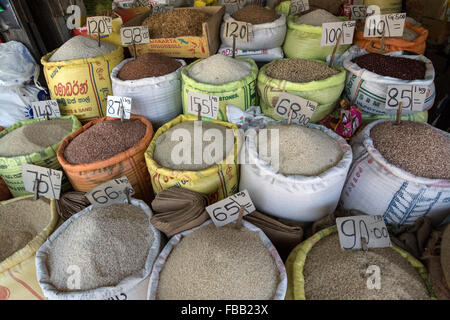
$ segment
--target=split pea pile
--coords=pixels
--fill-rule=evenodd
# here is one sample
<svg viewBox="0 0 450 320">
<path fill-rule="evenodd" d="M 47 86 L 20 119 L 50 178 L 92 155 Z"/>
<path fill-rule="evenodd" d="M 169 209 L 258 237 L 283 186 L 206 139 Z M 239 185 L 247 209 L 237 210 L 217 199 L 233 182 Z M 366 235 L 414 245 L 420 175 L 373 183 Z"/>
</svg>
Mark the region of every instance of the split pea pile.
<svg viewBox="0 0 450 320">
<path fill-rule="evenodd" d="M 290 58 L 288 59 L 283 59 L 277 60 L 267 66 L 266 71 L 267 76 L 275 79 L 291 81 L 291 82 L 302 83 L 326 79 L 339 73 L 336 69 L 328 67 L 327 64 L 315 61 L 296 58 Z"/>
<path fill-rule="evenodd" d="M 434 179 L 450 179 L 450 139 L 449 135 L 429 125 L 411 121 L 402 121 L 398 125 L 393 121 L 389 121 L 379 123 L 371 129 L 370 135 L 373 141 L 375 147 L 388 162 L 416 176 Z"/>
<path fill-rule="evenodd" d="M 42 198 L 36 201 L 30 198 L 21 200 L 2 205 L 0 203 L 0 263 L 17 251 L 23 248 L 41 232 L 42 232 L 49 223 L 51 218 L 50 211 L 50 205 L 48 200 Z"/>
<path fill-rule="evenodd" d="M 73 123 L 71 119 L 56 119 L 52 120 L 47 120 L 31 123 L 18 128 L 0 138 L 0 156 L 5 157 L 21 156 L 30 154 L 35 152 L 39 152 L 49 146 L 60 143 L 72 130 Z"/>
<path fill-rule="evenodd" d="M 375 248 L 365 252 L 361 250 L 341 250 L 337 232 L 319 241 L 307 255 L 306 262 L 303 272 L 305 279 L 305 294 L 307 299 L 312 300 L 429 300 L 428 292 L 423 280 L 411 264 L 392 248 Z M 374 288 L 369 289 L 366 284 L 371 273 L 366 274 L 367 269 L 373 265 L 378 266 L 380 270 L 381 287 L 379 290 Z"/>
<path fill-rule="evenodd" d="M 170 254 L 159 276 L 159 282 L 157 293 L 157 300 L 202 300 L 206 299 L 219 300 L 266 300 L 273 299 L 279 282 L 279 272 L 273 258 L 260 239 L 258 233 L 242 228 L 238 230 L 230 224 L 217 229 L 214 224 L 209 224 L 182 238 Z"/>
<path fill-rule="evenodd" d="M 106 286 L 114 286 L 127 277 L 135 274 L 144 268 L 154 237 L 149 226 L 149 217 L 138 207 L 126 204 L 116 204 L 107 207 L 96 209 L 74 220 L 52 243 L 47 262 L 51 282 L 59 291 L 74 291 L 68 287 L 68 279 L 70 275 L 67 271 L 69 267 L 74 265 L 80 268 L 81 274 L 80 291 L 95 289 Z"/>
</svg>

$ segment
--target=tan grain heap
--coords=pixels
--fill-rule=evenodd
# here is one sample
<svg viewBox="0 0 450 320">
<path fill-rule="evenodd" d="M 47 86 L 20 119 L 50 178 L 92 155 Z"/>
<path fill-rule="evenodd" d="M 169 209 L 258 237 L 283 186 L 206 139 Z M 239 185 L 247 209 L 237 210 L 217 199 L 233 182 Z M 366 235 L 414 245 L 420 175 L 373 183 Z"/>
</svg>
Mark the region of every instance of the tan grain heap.
<svg viewBox="0 0 450 320">
<path fill-rule="evenodd" d="M 17 251 L 23 248 L 41 232 L 49 223 L 51 219 L 51 212 L 49 200 L 41 198 L 35 201 L 31 198 L 21 200 L 12 202 L 5 205 L 0 205 L 0 263 Z"/>
<path fill-rule="evenodd" d="M 298 58 L 291 58 L 287 59 L 279 59 L 269 65 L 266 69 L 266 73 L 269 77 L 281 80 L 286 80 L 291 82 L 302 83 L 323 80 L 339 73 L 336 69 L 327 66 L 327 64 L 311 60 L 307 60 Z"/>
<path fill-rule="evenodd" d="M 343 155 L 342 149 L 337 142 L 325 133 L 320 130 L 297 125 L 277 124 L 265 126 L 266 131 L 260 131 L 258 135 L 258 151 L 260 158 L 273 166 L 272 162 L 274 158 L 271 153 L 272 147 L 272 139 L 279 150 L 279 168 L 278 172 L 287 175 L 317 176 L 334 166 L 342 159 Z M 266 140 L 267 142 L 267 155 L 263 154 L 259 149 Z M 279 139 L 279 146 L 274 142 L 275 132 L 272 135 L 272 130 L 277 130 Z"/>
<path fill-rule="evenodd" d="M 341 250 L 337 232 L 319 241 L 308 254 L 303 272 L 305 279 L 305 294 L 307 299 L 313 300 L 429 300 L 428 292 L 423 280 L 411 264 L 392 248 L 382 248 L 370 249 L 366 252 L 359 250 Z M 368 278 L 374 272 L 366 273 L 370 266 L 379 266 L 381 274 L 381 289 L 371 289 L 367 287 Z"/>
<path fill-rule="evenodd" d="M 209 224 L 182 238 L 170 254 L 159 276 L 159 285 L 157 291 L 157 300 L 201 300 L 205 299 L 222 300 L 236 299 L 241 300 L 268 300 L 274 297 L 279 281 L 279 272 L 273 258 L 260 239 L 258 233 L 243 228 L 239 230 L 230 224 L 217 229 L 214 224 Z"/>
</svg>

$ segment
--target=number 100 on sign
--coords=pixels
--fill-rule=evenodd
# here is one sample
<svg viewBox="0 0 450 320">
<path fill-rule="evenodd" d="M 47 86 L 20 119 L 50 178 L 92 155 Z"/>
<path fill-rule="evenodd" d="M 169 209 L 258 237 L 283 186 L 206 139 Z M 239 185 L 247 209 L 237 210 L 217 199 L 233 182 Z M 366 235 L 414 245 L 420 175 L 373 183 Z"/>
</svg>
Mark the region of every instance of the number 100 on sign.
<svg viewBox="0 0 450 320">
<path fill-rule="evenodd" d="M 321 46 L 331 46 L 336 45 L 338 37 L 342 32 L 342 36 L 340 42 L 341 45 L 348 45 L 353 43 L 353 39 L 356 22 L 354 21 L 348 21 L 344 22 L 338 22 L 326 23 L 322 24 L 322 31 Z"/>
</svg>

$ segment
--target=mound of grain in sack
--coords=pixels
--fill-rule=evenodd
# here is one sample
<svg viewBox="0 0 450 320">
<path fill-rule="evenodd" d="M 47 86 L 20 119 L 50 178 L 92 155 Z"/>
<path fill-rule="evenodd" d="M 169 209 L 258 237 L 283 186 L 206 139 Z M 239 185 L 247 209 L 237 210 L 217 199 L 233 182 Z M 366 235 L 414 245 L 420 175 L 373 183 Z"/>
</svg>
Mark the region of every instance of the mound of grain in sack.
<svg viewBox="0 0 450 320">
<path fill-rule="evenodd" d="M 23 248 L 41 232 L 49 223 L 51 219 L 51 213 L 49 201 L 42 198 L 36 201 L 31 198 L 27 198 L 19 201 L 15 201 L 5 205 L 0 205 L 0 262 L 1 262 L 19 250 Z"/>
<path fill-rule="evenodd" d="M 64 157 L 70 164 L 84 164 L 108 159 L 136 145 L 144 137 L 146 130 L 146 125 L 137 119 L 130 119 L 123 122 L 119 120 L 103 121 L 98 123 L 74 138 L 64 150 Z"/>
<path fill-rule="evenodd" d="M 172 73 L 181 67 L 181 63 L 175 60 L 163 55 L 155 53 L 148 53 L 137 57 L 135 60 L 131 60 L 124 65 L 119 71 L 117 76 L 121 80 L 135 80 L 152 77 L 157 77 Z"/>
<path fill-rule="evenodd" d="M 241 80 L 251 73 L 252 68 L 251 64 L 245 61 L 219 54 L 216 54 L 205 59 L 197 63 L 188 70 L 189 77 L 190 77 L 199 82 L 214 85 L 220 85 L 231 82 Z"/>
<path fill-rule="evenodd" d="M 98 45 L 98 40 L 80 35 L 81 36 L 76 36 L 70 39 L 66 42 L 49 58 L 49 62 L 63 61 L 76 59 L 87 58 L 95 57 L 107 54 L 117 49 L 117 47 L 111 44 L 106 42 L 101 42 L 100 48 Z"/>
<path fill-rule="evenodd" d="M 68 288 L 68 277 L 71 275 L 66 272 L 70 266 L 75 265 L 79 267 L 82 275 L 79 290 L 83 291 L 108 286 L 115 286 L 123 279 L 137 273 L 144 268 L 147 257 L 153 241 L 153 235 L 149 227 L 149 219 L 142 209 L 136 206 L 125 204 L 116 204 L 107 207 L 96 209 L 76 219 L 52 242 L 47 262 L 51 282 L 59 291 L 74 291 Z"/>
<path fill-rule="evenodd" d="M 202 36 L 202 24 L 210 18 L 210 15 L 199 10 L 187 9 L 177 9 L 166 13 L 152 14 L 143 21 L 142 25 L 149 27 L 149 35 L 151 39 L 160 38 L 174 38 L 184 36 Z"/>
<path fill-rule="evenodd" d="M 305 280 L 305 296 L 309 300 L 429 300 L 428 292 L 423 280 L 417 271 L 408 261 L 392 248 L 372 248 L 365 252 L 361 250 L 341 250 L 338 235 L 336 233 L 324 238 L 315 244 L 307 256 L 303 272 Z M 370 265 L 379 266 L 381 273 L 381 289 L 368 289 L 366 271 Z"/>
<path fill-rule="evenodd" d="M 322 26 L 323 23 L 336 22 L 341 22 L 342 20 L 327 11 L 323 9 L 317 9 L 301 16 L 295 19 L 295 23 L 298 24 L 303 24 L 315 26 Z"/>
<path fill-rule="evenodd" d="M 185 121 L 174 126 L 157 138 L 154 154 L 154 160 L 163 167 L 175 170 L 182 170 L 197 171 L 206 169 L 226 158 L 234 147 L 234 135 L 232 130 L 228 130 L 225 126 L 210 122 L 190 121 Z M 184 154 L 184 149 L 180 153 L 180 147 L 184 140 L 186 142 L 189 154 Z M 210 141 L 205 141 L 204 134 L 210 133 L 215 137 Z M 215 148 L 215 152 L 206 152 L 210 148 Z M 196 155 L 201 158 L 198 164 L 196 160 Z M 220 140 L 216 140 L 216 134 L 219 135 Z M 200 132 L 200 136 L 195 135 L 196 132 Z M 197 140 L 201 139 L 201 143 Z"/>
<path fill-rule="evenodd" d="M 36 122 L 22 126 L 12 131 L 0 139 L 0 156 L 7 157 L 21 156 L 41 151 L 47 147 L 61 142 L 65 137 L 71 133 L 73 125 L 73 121 L 69 119 L 55 119 L 53 120 L 49 120 Z"/>
<path fill-rule="evenodd" d="M 401 121 L 400 125 L 392 121 L 379 123 L 371 129 L 370 134 L 375 147 L 388 162 L 416 176 L 434 179 L 450 179 L 450 137 L 443 132 L 429 125 L 411 121 Z"/>
<path fill-rule="evenodd" d="M 201 300 L 205 299 L 224 300 L 236 299 L 243 300 L 268 300 L 274 297 L 279 281 L 279 272 L 273 258 L 260 239 L 258 233 L 242 228 L 238 230 L 234 226 L 228 225 L 217 229 L 212 223 L 183 237 L 170 254 L 159 276 L 159 282 L 157 292 L 157 300 Z"/>
<path fill-rule="evenodd" d="M 280 59 L 269 65 L 266 69 L 267 76 L 276 79 L 299 83 L 323 80 L 339 73 L 339 71 L 329 67 L 327 64 L 311 60 L 307 60 L 298 58 L 291 58 L 289 59 Z"/>
<path fill-rule="evenodd" d="M 281 16 L 274 11 L 275 10 L 265 8 L 257 5 L 248 5 L 236 11 L 232 16 L 235 20 L 253 24 L 259 24 L 268 23 L 272 22 L 276 20 Z"/>
<path fill-rule="evenodd" d="M 336 141 L 320 130 L 297 125 L 277 124 L 266 126 L 267 132 L 267 147 L 268 155 L 261 155 L 259 149 L 261 142 L 264 141 L 261 132 L 258 135 L 258 152 L 261 159 L 271 164 L 271 153 L 270 155 L 272 137 L 271 130 L 278 130 L 279 142 L 279 173 L 287 175 L 317 176 L 334 166 L 342 159 L 343 155 L 342 149 Z"/>
<path fill-rule="evenodd" d="M 379 75 L 391 77 L 406 80 L 416 80 L 425 78 L 426 66 L 424 62 L 417 60 L 407 58 L 390 56 L 374 53 L 369 53 L 355 58 L 351 61 L 355 63 L 360 67 L 366 69 Z"/>
</svg>

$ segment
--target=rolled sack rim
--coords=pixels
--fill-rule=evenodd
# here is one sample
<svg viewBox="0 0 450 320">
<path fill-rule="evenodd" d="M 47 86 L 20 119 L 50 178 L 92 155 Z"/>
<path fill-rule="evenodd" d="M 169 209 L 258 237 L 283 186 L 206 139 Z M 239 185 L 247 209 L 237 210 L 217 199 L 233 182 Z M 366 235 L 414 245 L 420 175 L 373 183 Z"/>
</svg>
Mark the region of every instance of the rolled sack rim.
<svg viewBox="0 0 450 320">
<path fill-rule="evenodd" d="M 348 72 L 368 82 L 380 83 L 386 85 L 425 85 L 429 86 L 434 82 L 435 74 L 435 70 L 432 61 L 427 58 L 423 55 L 404 55 L 402 51 L 396 51 L 384 54 L 389 56 L 405 58 L 422 61 L 426 64 L 425 79 L 407 80 L 392 77 L 384 76 L 378 74 L 361 67 L 357 64 L 351 61 L 352 59 L 370 53 L 362 48 L 359 52 L 350 55 L 344 59 L 343 66 Z"/>
<path fill-rule="evenodd" d="M 340 136 L 333 131 L 321 125 L 309 123 L 306 127 L 310 128 L 317 129 L 325 133 L 338 143 L 343 152 L 342 159 L 334 166 L 328 169 L 317 176 L 291 175 L 287 176 L 281 173 L 277 173 L 269 163 L 259 158 L 255 143 L 255 137 L 249 134 L 245 146 L 245 147 L 248 152 L 250 160 L 255 162 L 251 164 L 243 164 L 242 166 L 248 167 L 253 171 L 260 171 L 255 174 L 269 178 L 274 182 L 278 183 L 284 187 L 296 189 L 299 187 L 303 190 L 306 187 L 310 189 L 310 192 L 317 192 L 330 187 L 329 181 L 333 181 L 333 185 L 337 181 L 335 180 L 342 178 L 342 184 L 344 182 L 353 159 L 353 154 L 351 146 L 347 143 L 345 139 Z M 286 121 L 286 120 L 274 122 L 277 123 L 286 123 Z"/>
<path fill-rule="evenodd" d="M 119 64 L 115 67 L 113 69 L 110 76 L 112 85 L 116 85 L 121 86 L 132 88 L 141 87 L 152 85 L 157 85 L 162 83 L 181 79 L 181 69 L 186 66 L 186 62 L 182 59 L 178 59 L 170 58 L 181 63 L 181 66 L 176 70 L 168 74 L 156 77 L 149 77 L 133 80 L 122 80 L 117 77 L 119 72 L 125 64 L 133 60 L 133 58 L 129 58 L 124 60 Z"/>
<path fill-rule="evenodd" d="M 363 145 L 365 150 L 372 159 L 384 169 L 390 173 L 394 176 L 403 180 L 406 180 L 418 184 L 431 186 L 439 188 L 450 188 L 450 179 L 433 179 L 422 177 L 416 176 L 404 170 L 389 163 L 375 147 L 372 139 L 370 136 L 370 132 L 373 127 L 380 123 L 387 122 L 392 122 L 396 120 L 388 119 L 381 119 L 370 123 L 367 125 L 361 133 L 359 133 L 363 135 Z M 450 133 L 447 133 L 441 130 L 440 131 L 450 137 Z M 436 130 L 438 130 L 427 123 L 423 123 L 426 125 L 431 127 Z"/>
<path fill-rule="evenodd" d="M 139 153 L 145 153 L 146 150 L 153 136 L 153 127 L 150 121 L 144 117 L 131 114 L 129 119 L 138 119 L 146 126 L 146 130 L 144 136 L 137 144 L 126 150 L 115 155 L 108 159 L 96 161 L 88 163 L 76 164 L 72 164 L 67 161 L 64 156 L 64 152 L 67 146 L 79 135 L 100 122 L 113 120 L 120 121 L 120 119 L 109 117 L 100 118 L 89 122 L 65 138 L 61 143 L 57 151 L 57 156 L 58 160 L 65 172 L 74 173 L 79 173 L 92 171 L 105 168 L 127 160 L 133 157 Z"/>
<path fill-rule="evenodd" d="M 167 168 L 162 166 L 155 161 L 153 157 L 157 139 L 160 136 L 174 126 L 183 122 L 193 121 L 197 121 L 197 116 L 191 115 L 186 115 L 182 114 L 171 121 L 165 124 L 157 130 L 145 154 L 148 171 L 157 171 L 159 174 L 170 177 L 175 176 L 192 176 L 194 180 L 214 175 L 217 173 L 217 168 L 223 166 L 238 166 L 238 154 L 240 151 L 242 144 L 240 133 L 236 125 L 232 123 L 218 120 L 214 120 L 211 122 L 224 126 L 229 129 L 232 129 L 235 137 L 233 153 L 228 154 L 221 162 L 214 164 L 205 169 L 196 171 L 190 170 L 179 170 Z M 230 163 L 232 159 L 234 163 Z"/>
<path fill-rule="evenodd" d="M 305 24 L 299 24 L 295 23 L 294 19 L 297 17 L 290 15 L 287 18 L 287 28 L 290 30 L 298 31 L 298 32 L 315 34 L 321 36 L 322 34 L 322 26 L 316 26 Z M 348 21 L 348 18 L 343 16 L 339 16 L 339 18 L 343 21 L 341 22 Z"/>
<path fill-rule="evenodd" d="M 281 16 L 275 20 L 271 22 L 264 23 L 258 24 L 252 24 L 253 31 L 257 31 L 276 28 L 286 26 L 286 16 L 282 13 L 277 13 Z M 224 17 L 223 18 L 223 24 L 224 24 L 226 20 L 241 22 L 243 22 L 235 19 L 229 13 L 225 13 Z M 221 36 L 222 38 L 222 33 Z"/>
<path fill-rule="evenodd" d="M 189 91 L 198 92 L 203 92 L 223 94 L 224 92 L 236 90 L 236 88 L 240 88 L 249 84 L 252 82 L 257 80 L 258 74 L 258 68 L 254 60 L 252 59 L 241 57 L 236 57 L 236 59 L 242 60 L 247 62 L 251 64 L 251 70 L 249 74 L 242 79 L 222 84 L 211 84 L 200 82 L 190 77 L 188 73 L 189 69 L 193 67 L 196 64 L 206 59 L 199 59 L 181 69 L 182 84 L 184 89 L 185 86 L 189 86 Z"/>
<path fill-rule="evenodd" d="M 346 79 L 346 73 L 345 69 L 341 67 L 333 66 L 333 70 L 334 69 L 340 72 L 327 78 L 322 80 L 313 81 L 301 83 L 284 80 L 277 79 L 269 77 L 266 73 L 267 67 L 271 65 L 280 60 L 297 59 L 295 58 L 279 58 L 263 66 L 260 70 L 258 76 L 257 83 L 265 86 L 274 87 L 287 92 L 319 91 L 320 90 L 340 85 L 344 86 Z M 314 59 L 307 59 L 325 64 L 327 63 L 320 60 Z"/>
</svg>

